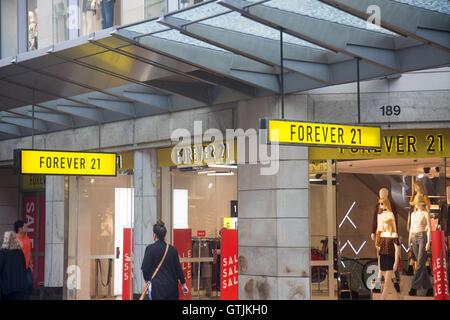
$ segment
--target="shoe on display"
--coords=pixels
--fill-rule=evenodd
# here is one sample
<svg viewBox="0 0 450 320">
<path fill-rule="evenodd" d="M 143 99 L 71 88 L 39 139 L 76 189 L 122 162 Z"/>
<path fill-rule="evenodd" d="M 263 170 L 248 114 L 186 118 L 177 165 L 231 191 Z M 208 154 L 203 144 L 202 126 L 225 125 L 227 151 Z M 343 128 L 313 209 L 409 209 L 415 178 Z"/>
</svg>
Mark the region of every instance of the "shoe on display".
<svg viewBox="0 0 450 320">
<path fill-rule="evenodd" d="M 413 288 L 411 288 L 408 294 L 411 296 L 416 296 L 417 294 L 417 290 Z"/>
<path fill-rule="evenodd" d="M 433 288 L 429 288 L 427 291 L 426 295 L 427 297 L 431 297 L 434 296 Z"/>
</svg>

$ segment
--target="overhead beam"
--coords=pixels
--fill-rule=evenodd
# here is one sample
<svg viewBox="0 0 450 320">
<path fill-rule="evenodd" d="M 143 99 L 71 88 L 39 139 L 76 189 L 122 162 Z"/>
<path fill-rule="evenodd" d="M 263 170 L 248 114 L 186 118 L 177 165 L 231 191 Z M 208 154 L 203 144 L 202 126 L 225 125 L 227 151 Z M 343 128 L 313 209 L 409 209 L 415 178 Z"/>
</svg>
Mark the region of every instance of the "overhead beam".
<svg viewBox="0 0 450 320">
<path fill-rule="evenodd" d="M 31 129 L 34 127 L 35 130 L 42 132 L 46 132 L 49 130 L 48 129 L 44 122 L 40 120 L 36 119 L 34 121 L 34 126 L 33 124 L 33 120 L 29 118 L 18 117 L 10 116 L 1 116 L 0 120 L 7 123 L 26 128 Z"/>
<path fill-rule="evenodd" d="M 154 94 L 139 92 L 132 91 L 128 91 L 124 90 L 123 92 L 122 90 L 122 95 L 126 97 L 143 103 L 153 105 L 151 106 L 156 106 L 160 109 L 166 111 L 170 111 L 172 107 L 170 103 L 169 95 Z"/>
<path fill-rule="evenodd" d="M 43 112 L 37 111 L 39 112 L 34 111 L 34 117 L 41 120 L 59 125 L 70 128 L 74 126 L 74 123 L 72 118 L 68 115 L 59 113 L 49 112 Z M 28 111 L 28 116 L 32 117 L 33 113 L 30 111 Z"/>
<path fill-rule="evenodd" d="M 161 80 L 152 80 L 147 82 L 152 86 L 164 90 L 170 90 L 180 95 L 185 96 L 189 96 L 193 99 L 201 102 L 207 105 L 212 104 L 213 100 L 211 96 L 211 91 L 214 87 L 212 86 L 201 85 L 196 83 L 188 83 L 180 81 L 175 81 Z"/>
<path fill-rule="evenodd" d="M 163 94 L 159 91 L 135 84 L 131 85 L 108 89 L 106 91 L 111 92 L 132 101 L 139 102 L 148 105 L 149 107 L 158 109 L 166 112 L 170 112 L 172 107 L 170 103 L 168 94 Z"/>
<path fill-rule="evenodd" d="M 375 5 L 380 8 L 380 13 L 379 17 L 381 26 L 392 31 L 418 40 L 426 44 L 430 44 L 447 52 L 450 52 L 450 15 L 410 5 L 396 1 L 388 0 L 377 0 L 374 4 L 373 0 L 319 0 L 325 3 L 366 20 L 374 13 L 369 10 L 369 7 Z"/>
<path fill-rule="evenodd" d="M 270 65 L 280 67 L 280 42 L 275 40 L 256 36 L 249 34 L 229 30 L 199 23 L 193 23 L 187 20 L 173 17 L 174 16 L 166 16 L 159 19 L 158 22 L 175 29 L 182 33 L 208 43 L 246 57 Z M 296 59 L 313 63 L 323 69 L 327 69 L 327 52 L 324 50 L 315 49 L 283 42 L 283 54 L 284 58 L 294 60 Z M 321 77 L 317 77 L 318 73 L 314 72 L 310 73 L 305 72 L 306 70 L 302 69 L 302 65 L 293 63 L 284 65 L 285 69 L 295 72 L 330 86 L 330 75 L 320 72 Z"/>
<path fill-rule="evenodd" d="M 231 79 L 227 77 L 221 76 L 198 69 L 194 71 L 189 72 L 189 75 L 192 75 L 197 78 L 208 82 L 213 83 L 219 86 L 228 88 L 235 91 L 240 93 L 248 97 L 255 97 L 256 93 L 254 87 L 244 83 Z"/>
<path fill-rule="evenodd" d="M 182 96 L 189 99 L 196 100 L 196 95 L 190 95 L 189 92 L 185 92 L 177 90 L 172 91 L 170 87 L 163 88 L 151 85 L 150 81 L 144 81 L 133 78 L 126 74 L 121 74 L 107 69 L 101 66 L 92 64 L 85 61 L 81 61 L 80 59 L 75 59 L 64 56 L 61 52 L 50 52 L 50 53 L 63 60 L 74 63 L 93 70 L 116 77 L 129 82 L 130 83 L 138 84 L 144 86 L 161 91 L 166 94 L 174 94 Z M 169 75 L 167 68 L 164 68 L 158 64 L 152 63 L 146 59 L 142 57 L 137 57 L 130 54 L 124 51 L 118 52 L 118 50 L 113 48 L 109 48 L 105 45 L 101 45 L 96 41 L 91 40 L 91 43 L 103 47 L 106 49 L 110 50 L 116 54 L 121 54 L 137 61 L 147 63 L 155 68 L 159 68 L 165 72 L 166 76 Z M 111 91 L 97 89 L 96 91 L 106 94 L 112 95 Z M 178 74 L 180 72 L 173 72 L 174 74 Z M 199 100 L 197 101 L 204 102 L 203 100 Z"/>
<path fill-rule="evenodd" d="M 75 102 L 64 99 L 59 99 L 55 100 L 49 101 L 39 104 L 48 109 L 54 110 L 59 113 L 63 113 L 78 118 L 86 120 L 93 121 L 96 123 L 101 123 L 103 122 L 102 118 L 102 114 L 99 108 L 85 105 L 76 104 Z"/>
<path fill-rule="evenodd" d="M 4 123 L 0 122 L 0 132 L 8 134 L 12 136 L 22 136 L 22 133 L 19 126 L 12 124 L 8 123 Z"/>
<path fill-rule="evenodd" d="M 92 39 L 91 42 L 101 47 L 135 60 L 152 66 L 156 69 L 161 69 L 171 73 L 175 74 L 210 85 L 217 85 L 225 89 L 231 89 L 245 94 L 245 92 L 236 85 L 236 80 L 233 85 L 233 80 L 229 79 L 225 82 L 215 83 L 217 82 L 211 82 L 209 78 L 201 77 L 197 77 L 193 66 L 177 60 L 152 52 L 145 48 L 133 45 L 117 47 L 117 48 L 105 43 L 101 40 L 97 41 Z M 164 77 L 153 78 L 156 79 L 163 79 Z"/>
<path fill-rule="evenodd" d="M 110 100 L 101 99 L 92 97 L 88 97 L 88 102 L 103 109 L 104 109 L 120 114 L 133 118 L 136 117 L 136 112 L 132 103 L 124 101 Z"/>
<path fill-rule="evenodd" d="M 77 117 L 83 118 L 85 119 L 94 121 L 98 123 L 102 123 L 103 121 L 101 112 L 99 109 L 90 107 L 82 106 L 75 106 L 59 105 L 58 103 L 57 110 L 59 111 L 67 113 Z"/>
<path fill-rule="evenodd" d="M 393 73 L 398 73 L 400 66 L 395 51 L 394 37 L 386 34 L 362 29 L 325 20 L 314 18 L 304 15 L 258 4 L 254 5 L 250 2 L 241 0 L 222 0 L 217 3 L 239 12 L 245 17 L 275 28 L 299 38 L 336 52 L 340 52 L 353 57 L 360 57 L 361 59 L 374 64 Z"/>
<path fill-rule="evenodd" d="M 260 70 L 265 70 L 270 71 L 271 67 L 263 66 L 257 62 L 244 57 L 238 57 L 230 53 L 186 44 L 152 36 L 143 37 L 139 38 L 137 42 L 133 39 L 137 34 L 121 28 L 112 35 L 136 45 L 143 46 L 150 50 L 161 54 L 187 63 L 212 73 L 225 76 L 238 81 L 243 81 L 249 85 L 272 91 L 279 94 L 279 86 L 266 86 L 265 81 L 261 81 L 255 76 L 252 82 L 235 75 L 232 75 L 230 71 L 237 59 L 243 65 L 254 66 Z M 268 76 L 273 77 L 276 83 L 277 76 L 273 74 Z"/>
</svg>

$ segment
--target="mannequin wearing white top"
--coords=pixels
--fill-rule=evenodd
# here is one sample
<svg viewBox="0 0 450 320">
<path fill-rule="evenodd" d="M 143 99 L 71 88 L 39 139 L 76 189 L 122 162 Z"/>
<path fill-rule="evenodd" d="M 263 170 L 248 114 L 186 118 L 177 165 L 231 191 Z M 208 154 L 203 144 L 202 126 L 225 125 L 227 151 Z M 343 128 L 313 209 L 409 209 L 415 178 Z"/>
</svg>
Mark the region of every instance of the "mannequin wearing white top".
<svg viewBox="0 0 450 320">
<path fill-rule="evenodd" d="M 417 293 L 417 289 L 421 288 L 428 289 L 426 296 L 433 296 L 433 290 L 426 267 L 427 252 L 430 248 L 431 238 L 431 222 L 429 213 L 426 207 L 425 201 L 423 195 L 416 195 L 414 202 L 416 208 L 411 214 L 411 223 L 408 242 L 411 249 L 412 249 L 417 261 L 417 265 L 411 285 L 411 289 L 408 295 L 415 296 Z"/>
<path fill-rule="evenodd" d="M 427 232 L 427 240 L 425 249 L 427 252 L 430 248 L 431 238 L 431 223 L 430 216 L 426 208 L 426 204 L 424 202 L 416 205 L 416 209 L 411 214 L 411 224 L 408 243 L 411 247 L 412 237 L 416 234 L 422 232 Z"/>
</svg>

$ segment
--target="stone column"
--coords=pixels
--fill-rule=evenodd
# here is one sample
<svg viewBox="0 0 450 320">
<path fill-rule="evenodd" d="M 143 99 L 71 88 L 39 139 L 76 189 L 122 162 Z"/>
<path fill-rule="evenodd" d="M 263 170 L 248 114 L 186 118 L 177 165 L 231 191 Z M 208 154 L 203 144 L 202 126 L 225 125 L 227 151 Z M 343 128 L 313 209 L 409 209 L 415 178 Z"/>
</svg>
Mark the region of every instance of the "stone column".
<svg viewBox="0 0 450 320">
<path fill-rule="evenodd" d="M 45 287 L 56 287 L 63 288 L 64 270 L 64 232 L 65 200 L 64 196 L 65 192 L 65 176 L 46 176 L 46 193 L 45 236 L 45 262 L 44 283 Z"/>
<path fill-rule="evenodd" d="M 307 147 L 280 146 L 279 172 L 275 175 L 261 175 L 260 168 L 268 166 L 261 164 L 243 164 L 238 166 L 238 188 L 239 222 L 238 240 L 239 248 L 239 299 L 310 299 L 310 250 L 308 200 L 308 151 Z M 255 100 L 239 107 L 238 116 L 238 129 L 258 128 L 258 118 L 263 117 L 279 117 L 278 99 L 274 97 L 273 99 Z M 286 101 L 285 118 L 298 120 L 306 119 L 306 96 L 292 96 Z"/>
<path fill-rule="evenodd" d="M 153 237 L 153 226 L 157 220 L 157 153 L 156 149 L 148 149 L 144 150 L 135 151 L 134 156 L 134 294 L 141 294 L 144 283 L 141 267 L 146 246 L 154 242 Z"/>
</svg>

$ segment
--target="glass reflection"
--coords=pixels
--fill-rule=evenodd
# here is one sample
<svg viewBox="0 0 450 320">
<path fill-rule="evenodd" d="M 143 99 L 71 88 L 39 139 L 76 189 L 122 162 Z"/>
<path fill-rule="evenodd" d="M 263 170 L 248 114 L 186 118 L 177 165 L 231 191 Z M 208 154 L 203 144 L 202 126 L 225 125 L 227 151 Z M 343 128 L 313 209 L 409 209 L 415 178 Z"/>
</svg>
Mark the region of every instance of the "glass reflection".
<svg viewBox="0 0 450 320">
<path fill-rule="evenodd" d="M 38 39 L 37 28 L 38 24 L 37 15 L 37 0 L 28 0 L 28 51 L 30 51 L 34 50 L 38 48 Z"/>
</svg>

